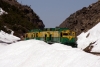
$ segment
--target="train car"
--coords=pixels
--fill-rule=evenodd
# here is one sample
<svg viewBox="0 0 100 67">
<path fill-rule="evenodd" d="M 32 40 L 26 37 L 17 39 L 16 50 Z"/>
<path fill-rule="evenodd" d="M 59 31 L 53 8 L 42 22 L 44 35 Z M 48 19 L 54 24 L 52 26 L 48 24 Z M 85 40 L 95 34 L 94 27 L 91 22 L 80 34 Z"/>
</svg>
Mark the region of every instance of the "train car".
<svg viewBox="0 0 100 67">
<path fill-rule="evenodd" d="M 32 30 L 29 32 L 25 34 L 25 38 L 26 40 L 31 39 L 35 39 L 44 41 L 51 44 L 52 43 L 59 43 L 69 45 L 73 47 L 77 47 L 76 40 L 75 32 L 71 31 L 67 28 L 47 28 L 43 29 L 42 30 L 40 29 L 36 29 Z"/>
</svg>

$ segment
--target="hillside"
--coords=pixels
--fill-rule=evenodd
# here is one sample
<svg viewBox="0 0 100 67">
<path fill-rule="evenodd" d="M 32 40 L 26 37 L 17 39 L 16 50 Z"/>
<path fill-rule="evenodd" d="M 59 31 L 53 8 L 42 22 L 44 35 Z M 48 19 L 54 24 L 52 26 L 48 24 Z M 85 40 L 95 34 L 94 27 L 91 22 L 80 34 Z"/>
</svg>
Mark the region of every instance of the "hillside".
<svg viewBox="0 0 100 67">
<path fill-rule="evenodd" d="M 6 12 L 8 13 L 6 14 L 0 15 L 0 30 L 3 30 L 9 33 L 12 32 L 9 30 L 13 30 L 15 32 L 14 35 L 16 35 L 20 37 L 22 35 L 32 29 L 37 28 L 44 28 L 44 26 L 43 22 L 36 13 L 32 10 L 30 6 L 26 5 L 23 5 L 17 2 L 17 0 L 0 0 L 0 8 L 1 8 Z"/>
<path fill-rule="evenodd" d="M 61 23 L 59 27 L 66 27 L 76 32 L 78 36 L 81 32 L 85 31 L 83 32 L 86 32 L 87 31 L 99 22 L 100 22 L 100 0 L 98 0 L 98 2 L 92 4 L 87 7 L 83 7 L 83 8 L 70 15 L 67 19 L 64 19 L 66 20 L 62 22 L 64 23 Z"/>
</svg>

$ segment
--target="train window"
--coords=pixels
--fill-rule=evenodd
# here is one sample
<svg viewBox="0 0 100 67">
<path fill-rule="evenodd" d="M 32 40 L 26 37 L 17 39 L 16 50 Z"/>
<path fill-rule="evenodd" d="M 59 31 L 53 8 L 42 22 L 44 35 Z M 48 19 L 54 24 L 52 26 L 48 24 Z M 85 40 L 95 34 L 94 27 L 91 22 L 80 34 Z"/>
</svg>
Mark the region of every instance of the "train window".
<svg viewBox="0 0 100 67">
<path fill-rule="evenodd" d="M 70 34 L 66 33 L 63 33 L 63 36 L 68 36 Z"/>
</svg>

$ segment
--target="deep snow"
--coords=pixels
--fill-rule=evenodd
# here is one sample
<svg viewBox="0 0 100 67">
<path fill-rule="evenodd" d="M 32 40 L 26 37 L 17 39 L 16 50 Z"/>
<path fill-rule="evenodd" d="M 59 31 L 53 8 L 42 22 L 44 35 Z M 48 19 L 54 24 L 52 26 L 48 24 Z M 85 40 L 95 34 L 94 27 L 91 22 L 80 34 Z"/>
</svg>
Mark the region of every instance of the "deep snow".
<svg viewBox="0 0 100 67">
<path fill-rule="evenodd" d="M 0 33 L 0 42 L 3 43 L 12 43 L 17 41 L 21 39 L 19 38 L 15 36 L 14 37 L 12 33 L 10 34 L 8 34 L 1 30 Z"/>
<path fill-rule="evenodd" d="M 100 56 L 96 56 L 91 54 L 86 53 L 81 50 L 76 48 L 72 48 L 68 46 L 66 46 L 62 44 L 55 43 L 55 44 L 50 45 L 42 41 L 34 40 L 29 40 L 25 41 L 21 41 L 16 43 L 14 43 L 5 47 L 2 47 L 2 50 L 0 50 L 0 67 L 95 67 L 93 66 L 98 67 L 100 67 Z"/>
<path fill-rule="evenodd" d="M 78 39 L 77 41 L 78 45 L 78 48 L 83 49 L 85 49 L 89 44 L 94 42 L 95 43 L 91 45 L 94 46 L 91 52 L 100 52 L 100 22 L 91 29 L 87 32 L 85 33 L 86 32 L 81 33 L 78 37 L 77 35 Z"/>
</svg>

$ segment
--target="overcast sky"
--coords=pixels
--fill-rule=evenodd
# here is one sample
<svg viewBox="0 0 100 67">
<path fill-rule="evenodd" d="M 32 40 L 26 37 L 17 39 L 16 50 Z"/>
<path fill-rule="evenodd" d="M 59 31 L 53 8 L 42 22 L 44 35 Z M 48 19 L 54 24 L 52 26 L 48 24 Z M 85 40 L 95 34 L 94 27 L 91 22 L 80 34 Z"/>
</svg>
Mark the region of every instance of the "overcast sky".
<svg viewBox="0 0 100 67">
<path fill-rule="evenodd" d="M 99 0 L 16 0 L 19 2 L 25 5 L 27 5 L 31 6 L 31 7 L 35 13 L 39 16 L 42 21 L 43 19 L 43 23 L 44 23 L 46 28 L 50 28 L 58 26 L 68 17 L 71 16 L 69 15 L 77 11 L 78 10 L 84 8 L 82 7 L 87 7 L 91 4 L 96 2 Z"/>
</svg>

